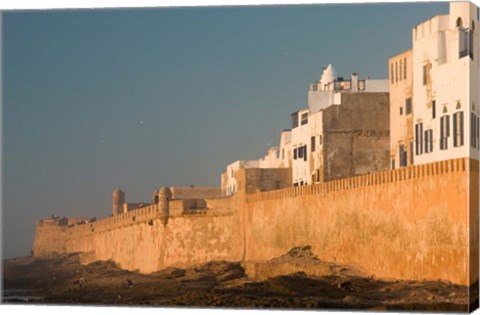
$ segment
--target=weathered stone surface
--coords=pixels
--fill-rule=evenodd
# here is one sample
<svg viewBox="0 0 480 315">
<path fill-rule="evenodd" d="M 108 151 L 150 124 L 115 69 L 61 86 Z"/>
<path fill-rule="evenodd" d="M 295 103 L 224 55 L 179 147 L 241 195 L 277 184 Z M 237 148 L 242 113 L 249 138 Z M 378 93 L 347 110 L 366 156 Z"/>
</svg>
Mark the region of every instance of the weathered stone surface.
<svg viewBox="0 0 480 315">
<path fill-rule="evenodd" d="M 159 206 L 154 205 L 82 225 L 64 226 L 56 225 L 48 220 L 38 222 L 34 250 L 36 257 L 54 253 L 95 252 L 97 258 L 103 260 L 112 259 L 125 269 L 152 272 L 168 267 L 185 267 L 213 260 L 238 261 L 265 261 L 282 255 L 294 247 L 310 245 L 312 252 L 322 260 L 356 266 L 375 276 L 418 280 L 425 279 L 433 280 L 442 279 L 461 284 L 473 284 L 478 278 L 478 219 L 478 168 L 478 161 L 469 159 L 457 159 L 361 176 L 308 186 L 294 187 L 226 198 L 206 200 L 207 208 L 205 213 L 183 215 L 181 209 L 170 216 L 167 225 L 162 224 L 162 213 Z"/>
</svg>

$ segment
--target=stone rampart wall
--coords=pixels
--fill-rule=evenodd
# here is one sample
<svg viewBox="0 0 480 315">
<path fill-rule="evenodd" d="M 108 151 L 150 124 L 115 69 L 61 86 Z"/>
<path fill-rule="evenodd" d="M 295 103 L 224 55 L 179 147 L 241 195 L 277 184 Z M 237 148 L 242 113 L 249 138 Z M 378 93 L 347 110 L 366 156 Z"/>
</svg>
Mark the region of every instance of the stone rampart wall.
<svg viewBox="0 0 480 315">
<path fill-rule="evenodd" d="M 34 247 L 35 256 L 56 252 L 95 252 L 97 259 L 112 259 L 127 269 L 151 272 L 170 266 L 187 266 L 212 260 L 245 261 L 263 261 L 282 255 L 295 246 L 311 245 L 314 253 L 322 260 L 339 262 L 358 266 L 379 277 L 414 279 L 443 279 L 462 284 L 472 283 L 478 276 L 478 271 L 474 272 L 468 258 L 478 257 L 478 198 L 472 198 L 469 192 L 478 191 L 478 160 L 457 159 L 318 184 L 218 199 L 207 199 L 205 211 L 186 213 L 179 203 L 172 202 L 168 224 L 162 224 L 161 213 L 155 204 L 123 214 L 72 227 L 38 226 Z"/>
<path fill-rule="evenodd" d="M 469 242 L 478 242 L 478 220 L 469 219 L 469 212 L 478 212 L 478 200 L 469 203 L 469 173 L 478 173 L 478 161 L 466 159 L 457 159 L 334 181 L 316 185 L 304 186 L 248 195 L 243 207 L 245 227 L 246 261 L 260 261 L 279 256 L 296 246 L 311 245 L 313 251 L 320 259 L 359 266 L 370 273 L 382 277 L 413 279 L 445 279 L 457 283 L 468 284 L 479 278 L 469 271 Z M 469 237 L 469 231 L 475 235 Z"/>
</svg>

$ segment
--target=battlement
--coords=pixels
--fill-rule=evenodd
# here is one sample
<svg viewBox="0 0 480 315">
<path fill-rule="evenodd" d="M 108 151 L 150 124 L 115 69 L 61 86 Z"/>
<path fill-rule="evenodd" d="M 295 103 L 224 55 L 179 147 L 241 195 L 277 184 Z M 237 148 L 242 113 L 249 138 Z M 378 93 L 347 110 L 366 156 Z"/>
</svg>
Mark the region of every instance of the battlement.
<svg viewBox="0 0 480 315">
<path fill-rule="evenodd" d="M 420 165 L 416 165 L 398 169 L 381 172 L 373 173 L 342 179 L 302 186 L 292 187 L 265 192 L 259 192 L 246 195 L 246 202 L 250 203 L 252 202 L 295 197 L 303 195 L 320 194 L 325 194 L 336 191 L 341 191 L 376 185 L 380 185 L 398 182 L 428 176 L 434 176 L 442 174 L 458 172 L 464 172 L 468 169 L 472 172 L 479 172 L 479 161 L 467 158 L 459 158 Z"/>
<path fill-rule="evenodd" d="M 472 238 L 471 231 L 478 231 L 478 182 L 479 160 L 460 158 L 316 184 L 252 193 L 239 193 L 232 197 L 208 199 L 163 199 L 157 204 L 149 205 L 124 213 L 85 223 L 80 219 L 53 219 L 39 220 L 33 249 L 35 257 L 56 253 L 95 253 L 96 259 L 112 259 L 126 269 L 153 272 L 171 266 L 188 266 L 212 260 L 245 261 L 265 261 L 279 256 L 296 246 L 310 244 L 313 252 L 323 259 L 357 265 L 380 277 L 399 277 L 403 279 L 443 279 L 461 284 L 469 284 L 478 278 L 478 264 L 469 268 L 469 256 L 478 257 L 478 252 L 472 251 L 479 239 Z M 254 173 L 250 174 L 264 178 L 267 174 Z"/>
<path fill-rule="evenodd" d="M 76 225 L 87 224 L 87 223 L 96 221 L 96 218 L 68 218 L 65 217 L 61 218 L 53 218 L 36 220 L 36 226 L 39 227 L 70 227 Z"/>
<path fill-rule="evenodd" d="M 424 177 L 457 172 L 479 172 L 479 161 L 467 158 L 458 158 L 426 164 L 411 166 L 399 169 L 369 174 L 310 185 L 291 187 L 263 192 L 252 192 L 248 189 L 244 199 L 247 203 L 317 194 L 323 195 L 333 192 L 350 190 L 369 186 L 382 185 Z M 159 205 L 155 204 L 145 206 L 120 214 L 99 219 L 91 218 L 76 218 L 44 219 L 36 221 L 36 228 L 67 228 L 72 233 L 77 233 L 81 234 L 111 230 L 130 225 L 145 223 L 152 224 L 153 220 L 160 218 L 162 214 Z M 232 197 L 210 199 L 178 199 L 169 201 L 169 217 L 176 217 L 196 215 L 209 216 L 231 215 L 234 211 Z"/>
<path fill-rule="evenodd" d="M 125 213 L 93 220 L 84 218 L 41 219 L 36 222 L 37 228 L 59 228 L 66 229 L 70 235 L 83 235 L 95 232 L 102 232 L 127 226 L 144 223 L 152 225 L 154 220 L 161 218 L 162 214 L 160 206 L 156 204 L 149 205 L 134 209 Z M 169 201 L 169 209 L 170 207 L 169 217 L 176 217 L 196 215 L 209 216 L 221 216 L 231 214 L 233 210 L 231 197 L 226 198 L 204 199 L 181 199 Z"/>
</svg>

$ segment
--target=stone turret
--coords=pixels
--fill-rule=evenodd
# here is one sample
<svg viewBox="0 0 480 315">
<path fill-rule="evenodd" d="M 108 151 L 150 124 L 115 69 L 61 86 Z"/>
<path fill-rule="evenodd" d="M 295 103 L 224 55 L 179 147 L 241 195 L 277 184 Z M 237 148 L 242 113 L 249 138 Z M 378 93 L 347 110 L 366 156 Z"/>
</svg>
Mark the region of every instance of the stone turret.
<svg viewBox="0 0 480 315">
<path fill-rule="evenodd" d="M 169 214 L 169 202 L 171 199 L 172 195 L 171 191 L 168 186 L 167 188 L 166 186 L 161 188 L 158 195 L 159 199 L 158 206 L 159 204 L 161 220 L 164 225 L 168 224 Z"/>
<path fill-rule="evenodd" d="M 123 213 L 123 206 L 125 202 L 125 193 L 118 187 L 116 187 L 112 194 L 112 213 L 114 216 Z"/>
<path fill-rule="evenodd" d="M 159 189 L 158 189 L 152 193 L 152 205 L 155 205 L 159 203 Z"/>
</svg>

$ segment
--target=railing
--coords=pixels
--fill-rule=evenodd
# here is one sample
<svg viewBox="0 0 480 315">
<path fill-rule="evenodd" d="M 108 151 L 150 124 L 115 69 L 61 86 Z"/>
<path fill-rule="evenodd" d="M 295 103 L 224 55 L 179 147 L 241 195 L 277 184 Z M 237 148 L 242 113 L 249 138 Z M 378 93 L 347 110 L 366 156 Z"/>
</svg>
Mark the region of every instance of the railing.
<svg viewBox="0 0 480 315">
<path fill-rule="evenodd" d="M 332 88 L 330 88 L 333 84 L 333 90 L 337 91 L 350 90 L 351 90 L 351 80 L 335 80 L 331 82 L 326 84 L 325 85 L 324 89 L 326 90 L 330 90 Z"/>
<path fill-rule="evenodd" d="M 478 172 L 479 164 L 477 160 L 466 158 L 458 158 L 426 164 L 406 167 L 394 170 L 374 173 L 320 183 L 310 185 L 291 187 L 265 192 L 260 192 L 246 195 L 246 202 L 254 202 L 274 199 L 289 198 L 314 194 L 327 194 L 332 192 L 353 189 L 362 187 L 386 184 L 391 183 L 429 176 L 434 176 L 447 173 L 460 172 L 466 171 L 468 162 L 470 171 L 474 172 Z"/>
</svg>

